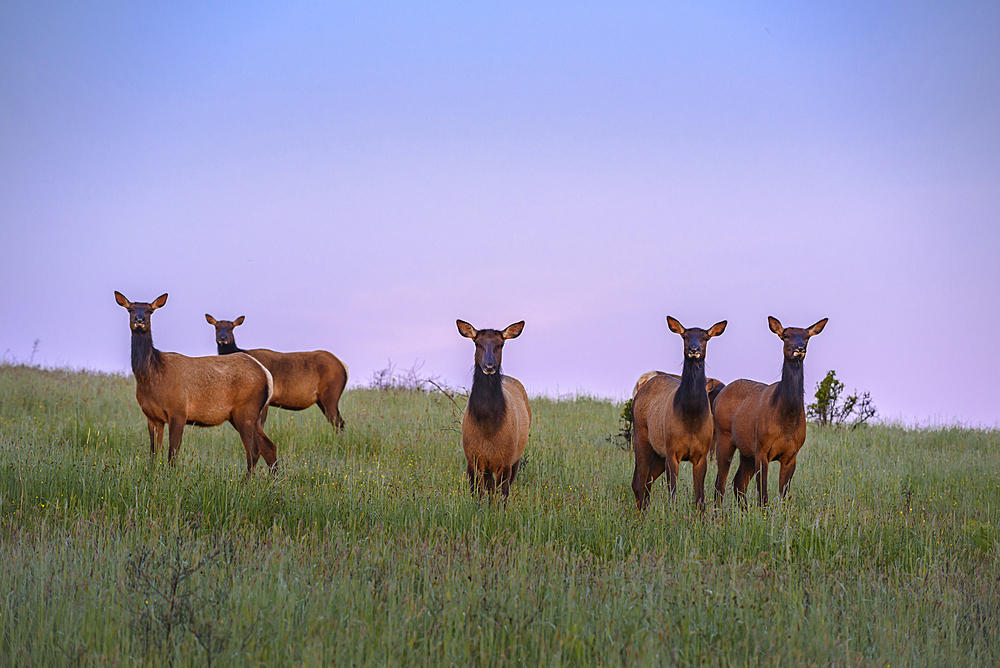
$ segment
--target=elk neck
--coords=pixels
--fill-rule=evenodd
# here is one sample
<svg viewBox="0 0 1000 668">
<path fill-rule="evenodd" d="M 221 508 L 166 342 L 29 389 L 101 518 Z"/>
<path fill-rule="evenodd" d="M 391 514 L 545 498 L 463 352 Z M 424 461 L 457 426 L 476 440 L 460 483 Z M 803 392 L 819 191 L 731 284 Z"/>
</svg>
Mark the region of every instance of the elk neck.
<svg viewBox="0 0 1000 668">
<path fill-rule="evenodd" d="M 772 405 L 776 407 L 782 420 L 794 426 L 804 414 L 804 368 L 802 359 L 790 359 L 786 357 L 783 362 L 782 375 L 772 399 Z"/>
<path fill-rule="evenodd" d="M 494 374 L 486 375 L 476 363 L 474 370 L 473 383 L 468 402 L 468 412 L 479 426 L 488 434 L 496 433 L 503 424 L 506 413 L 506 403 L 502 387 L 502 376 L 499 368 Z"/>
<path fill-rule="evenodd" d="M 218 355 L 225 355 L 234 353 L 239 352 L 246 352 L 235 344 L 235 339 L 233 341 L 227 344 L 217 344 L 217 351 Z"/>
<path fill-rule="evenodd" d="M 131 363 L 134 376 L 138 379 L 145 379 L 158 370 L 161 363 L 161 353 L 153 345 L 151 331 L 141 332 L 133 329 L 131 339 Z"/>
<path fill-rule="evenodd" d="M 710 409 L 706 388 L 706 378 L 704 356 L 700 358 L 693 358 L 685 356 L 680 385 L 674 396 L 674 407 L 687 424 L 695 425 Z"/>
</svg>

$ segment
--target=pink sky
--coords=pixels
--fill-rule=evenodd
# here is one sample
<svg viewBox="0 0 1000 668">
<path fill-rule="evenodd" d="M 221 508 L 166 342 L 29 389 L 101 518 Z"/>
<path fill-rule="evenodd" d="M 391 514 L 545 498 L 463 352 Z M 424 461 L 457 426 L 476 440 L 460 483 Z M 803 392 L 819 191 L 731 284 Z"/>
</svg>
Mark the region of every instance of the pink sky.
<svg viewBox="0 0 1000 668">
<path fill-rule="evenodd" d="M 389 361 L 468 386 L 474 348 L 454 328 L 459 317 L 482 329 L 526 320 L 524 333 L 505 348 L 505 368 L 535 393 L 586 393 L 621 398 L 647 369 L 679 370 L 682 342 L 665 327 L 665 314 L 700 328 L 727 318 L 728 329 L 708 346 L 708 373 L 727 382 L 742 376 L 772 382 L 780 373 L 781 345 L 767 327 L 768 314 L 793 327 L 830 317 L 826 331 L 811 341 L 806 366 L 807 394 L 830 368 L 852 389 L 870 390 L 883 416 L 921 423 L 1000 424 L 996 390 L 1000 216 L 1000 9 L 995 3 L 841 3 L 830 9 L 790 3 L 563 4 L 540 10 L 532 3 L 445 3 L 429 9 L 394 3 L 366 3 L 364 9 L 304 3 L 85 8 L 75 3 L 9 2 L 0 7 L 0 355 L 24 361 L 40 338 L 35 362 L 118 371 L 129 369 L 127 313 L 114 303 L 114 289 L 139 302 L 169 292 L 169 304 L 152 318 L 157 347 L 192 355 L 214 354 L 212 330 L 202 315 L 248 319 L 236 332 L 239 345 L 280 350 L 329 349 L 349 364 L 352 384 L 364 384 Z"/>
</svg>

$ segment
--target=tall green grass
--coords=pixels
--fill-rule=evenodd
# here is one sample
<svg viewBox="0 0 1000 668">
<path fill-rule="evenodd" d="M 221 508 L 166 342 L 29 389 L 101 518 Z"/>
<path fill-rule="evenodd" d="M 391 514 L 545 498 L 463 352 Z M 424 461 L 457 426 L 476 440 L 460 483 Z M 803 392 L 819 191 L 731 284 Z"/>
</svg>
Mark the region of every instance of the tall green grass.
<svg viewBox="0 0 1000 668">
<path fill-rule="evenodd" d="M 811 428 L 788 499 L 766 508 L 736 508 L 729 489 L 722 506 L 700 514 L 693 506 L 690 467 L 684 463 L 676 501 L 669 499 L 663 479 L 654 485 L 651 508 L 640 517 L 630 490 L 632 457 L 613 442 L 619 406 L 584 396 L 571 400 L 532 399 L 534 422 L 524 465 L 508 505 L 475 501 L 467 491 L 456 407 L 441 393 L 352 389 L 341 402 L 348 429 L 337 435 L 316 408 L 297 413 L 272 409 L 265 429 L 279 447 L 279 472 L 244 479 L 245 461 L 238 436 L 232 428 L 187 429 L 177 465 L 150 458 L 146 425 L 128 377 L 0 365 L 0 663 L 18 665 L 440 665 L 1000 665 L 1000 452 L 997 432 L 956 429 L 915 430 L 886 426 L 849 430 Z"/>
</svg>

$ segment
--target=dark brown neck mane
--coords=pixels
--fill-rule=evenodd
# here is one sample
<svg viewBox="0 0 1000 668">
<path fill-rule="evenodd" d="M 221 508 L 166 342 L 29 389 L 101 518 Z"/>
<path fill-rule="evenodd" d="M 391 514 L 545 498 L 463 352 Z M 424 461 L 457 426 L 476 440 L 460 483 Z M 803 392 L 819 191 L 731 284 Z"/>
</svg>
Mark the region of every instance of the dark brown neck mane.
<svg viewBox="0 0 1000 668">
<path fill-rule="evenodd" d="M 680 385 L 674 396 L 673 404 L 675 410 L 682 418 L 686 425 L 695 426 L 710 409 L 706 388 L 706 379 L 704 358 L 694 358 L 685 356 Z"/>
<path fill-rule="evenodd" d="M 149 330 L 143 332 L 133 329 L 131 340 L 131 363 L 134 376 L 138 379 L 145 379 L 158 370 L 162 362 L 162 354 L 153 345 L 151 334 Z"/>
<path fill-rule="evenodd" d="M 234 338 L 231 343 L 227 344 L 217 344 L 217 354 L 222 355 L 230 354 L 238 352 L 246 352 L 237 346 Z"/>
<path fill-rule="evenodd" d="M 488 434 L 496 433 L 503 424 L 506 413 L 506 403 L 502 388 L 502 377 L 499 367 L 496 373 L 486 375 L 477 364 L 474 369 L 474 376 L 472 389 L 469 396 L 468 407 L 469 413 L 480 427 Z"/>
<path fill-rule="evenodd" d="M 772 399 L 772 406 L 776 407 L 782 421 L 791 427 L 796 426 L 804 413 L 804 368 L 802 360 L 798 360 L 785 358 L 783 364 L 782 375 Z"/>
</svg>

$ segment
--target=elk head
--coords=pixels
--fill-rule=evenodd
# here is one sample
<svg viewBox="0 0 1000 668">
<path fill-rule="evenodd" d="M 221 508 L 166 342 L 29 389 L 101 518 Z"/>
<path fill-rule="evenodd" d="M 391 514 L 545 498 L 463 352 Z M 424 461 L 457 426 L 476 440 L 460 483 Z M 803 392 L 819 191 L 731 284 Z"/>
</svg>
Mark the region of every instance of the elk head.
<svg viewBox="0 0 1000 668">
<path fill-rule="evenodd" d="M 124 295 L 119 292 L 115 291 L 115 298 L 117 303 L 128 310 L 130 317 L 130 327 L 133 332 L 147 333 L 150 329 L 150 321 L 152 312 L 165 305 L 168 295 L 165 293 L 151 303 L 135 302 L 130 302 Z"/>
<path fill-rule="evenodd" d="M 246 317 L 242 315 L 233 321 L 223 320 L 217 320 L 208 314 L 205 314 L 206 321 L 215 327 L 217 345 L 222 346 L 235 345 L 233 329 L 243 323 Z"/>
<path fill-rule="evenodd" d="M 806 354 L 808 340 L 813 336 L 820 333 L 828 322 L 828 318 L 824 318 L 807 329 L 791 327 L 785 329 L 776 318 L 769 316 L 768 320 L 769 328 L 784 342 L 784 357 L 789 360 L 802 361 Z"/>
<path fill-rule="evenodd" d="M 704 359 L 708 340 L 723 333 L 727 325 L 725 320 L 717 323 L 707 330 L 696 328 L 684 328 L 680 322 L 668 315 L 666 318 L 669 329 L 683 338 L 684 342 L 684 351 L 685 357 L 695 360 L 700 360 Z"/>
<path fill-rule="evenodd" d="M 512 339 L 520 335 L 525 323 L 521 321 L 511 325 L 501 331 L 493 329 L 477 330 L 470 324 L 461 320 L 457 320 L 456 324 L 461 335 L 473 340 L 476 346 L 475 361 L 477 367 L 486 375 L 492 375 L 500 370 L 502 355 L 502 350 L 505 340 Z"/>
</svg>

